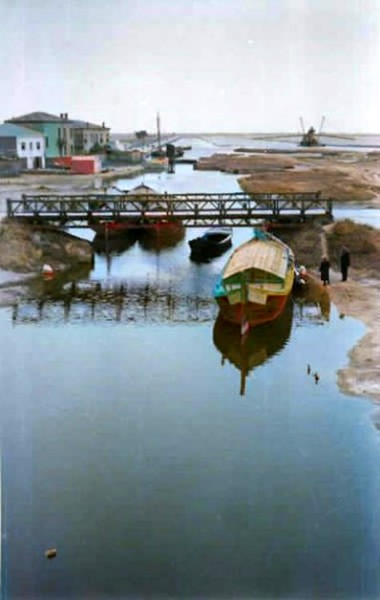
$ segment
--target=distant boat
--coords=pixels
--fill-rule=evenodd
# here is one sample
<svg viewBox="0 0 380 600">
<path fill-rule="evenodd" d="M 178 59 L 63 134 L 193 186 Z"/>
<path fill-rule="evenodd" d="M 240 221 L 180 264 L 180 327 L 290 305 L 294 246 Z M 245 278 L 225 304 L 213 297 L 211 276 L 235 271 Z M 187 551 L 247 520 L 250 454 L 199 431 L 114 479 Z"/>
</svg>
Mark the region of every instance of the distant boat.
<svg viewBox="0 0 380 600">
<path fill-rule="evenodd" d="M 197 259 L 212 258 L 220 255 L 232 246 L 232 227 L 227 227 L 217 226 L 207 229 L 206 231 L 202 236 L 194 238 L 188 242 L 191 250 L 191 257 Z"/>
<path fill-rule="evenodd" d="M 215 346 L 222 355 L 222 365 L 227 360 L 239 370 L 241 374 L 240 381 L 240 394 L 244 396 L 246 384 L 246 379 L 249 373 L 259 366 L 264 364 L 267 360 L 280 352 L 285 346 L 289 339 L 291 331 L 293 314 L 293 304 L 290 298 L 280 316 L 274 321 L 260 325 L 251 330 L 242 344 L 242 342 L 239 330 L 234 324 L 229 322 L 224 319 L 222 313 L 219 313 L 214 325 L 213 332 L 213 342 Z"/>
<path fill-rule="evenodd" d="M 283 310 L 293 285 L 294 277 L 294 256 L 292 250 L 285 244 L 274 236 L 264 231 L 255 229 L 253 238 L 235 249 L 230 257 L 214 290 L 214 296 L 226 320 L 241 325 L 242 334 L 246 333 L 249 327 L 273 320 L 279 316 Z"/>
</svg>

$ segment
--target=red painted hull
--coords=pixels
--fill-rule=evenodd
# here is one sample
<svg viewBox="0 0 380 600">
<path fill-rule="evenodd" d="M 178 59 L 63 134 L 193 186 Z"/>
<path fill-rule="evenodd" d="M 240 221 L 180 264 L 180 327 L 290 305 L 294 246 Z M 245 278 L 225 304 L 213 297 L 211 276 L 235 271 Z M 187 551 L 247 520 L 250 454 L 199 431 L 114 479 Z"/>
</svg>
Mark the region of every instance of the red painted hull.
<svg viewBox="0 0 380 600">
<path fill-rule="evenodd" d="M 94 221 L 89 223 L 89 227 L 99 236 L 103 236 L 116 237 L 132 231 L 136 231 L 139 227 L 138 223 L 134 221 L 111 221 L 107 222 L 103 221 Z"/>
<path fill-rule="evenodd" d="M 222 316 L 228 321 L 240 325 L 244 322 L 248 322 L 251 327 L 254 326 L 272 321 L 278 317 L 283 311 L 289 296 L 287 294 L 282 296 L 268 296 L 267 304 L 263 305 L 254 303 L 238 303 L 233 305 L 229 304 L 227 298 L 222 296 L 217 298 L 216 299 L 221 311 Z"/>
<path fill-rule="evenodd" d="M 182 224 L 177 222 L 164 221 L 158 222 L 145 222 L 129 220 L 127 221 L 111 221 L 107 222 L 103 221 L 94 221 L 89 224 L 90 228 L 100 236 L 107 236 L 114 237 L 121 236 L 132 231 L 145 232 L 157 235 L 168 233 L 175 233 L 184 231 L 184 228 Z"/>
</svg>

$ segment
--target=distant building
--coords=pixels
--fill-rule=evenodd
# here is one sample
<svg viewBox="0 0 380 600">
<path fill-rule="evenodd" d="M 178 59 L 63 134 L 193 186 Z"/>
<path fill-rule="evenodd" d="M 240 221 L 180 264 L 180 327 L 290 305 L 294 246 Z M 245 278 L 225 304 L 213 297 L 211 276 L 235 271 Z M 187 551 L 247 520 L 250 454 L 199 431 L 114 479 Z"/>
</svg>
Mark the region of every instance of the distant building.
<svg viewBox="0 0 380 600">
<path fill-rule="evenodd" d="M 68 151 L 70 153 L 71 148 L 70 141 L 70 131 L 61 114 L 61 117 L 42 112 L 35 112 L 13 118 L 4 122 L 10 123 L 33 129 L 42 133 L 45 139 L 45 154 L 46 158 L 52 158 L 63 155 Z"/>
<path fill-rule="evenodd" d="M 7 158 L 13 158 L 17 157 L 23 159 L 27 169 L 40 168 L 45 168 L 45 138 L 40 132 L 35 130 L 11 123 L 5 123 L 0 126 L 0 156 Z"/>
<path fill-rule="evenodd" d="M 63 156 L 70 156 L 76 154 L 82 154 L 94 151 L 98 151 L 108 145 L 111 130 L 104 125 L 97 125 L 83 121 L 69 119 L 68 113 L 62 113 L 58 116 L 42 112 L 34 112 L 7 120 L 6 123 L 10 123 L 24 126 L 39 131 L 44 135 L 45 139 L 46 158 L 51 159 Z"/>
<path fill-rule="evenodd" d="M 101 126 L 87 122 L 78 120 L 73 120 L 68 122 L 71 129 L 74 149 L 75 154 L 86 153 L 93 151 L 98 151 L 108 146 L 110 141 L 110 129 L 106 127 L 103 122 Z"/>
</svg>

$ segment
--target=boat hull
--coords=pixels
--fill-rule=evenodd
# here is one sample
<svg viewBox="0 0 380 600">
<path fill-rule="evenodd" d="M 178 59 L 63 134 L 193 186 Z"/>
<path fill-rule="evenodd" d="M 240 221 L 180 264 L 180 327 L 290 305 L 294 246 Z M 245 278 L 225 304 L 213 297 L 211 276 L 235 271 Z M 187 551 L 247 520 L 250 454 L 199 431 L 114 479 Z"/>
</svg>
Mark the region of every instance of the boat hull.
<svg viewBox="0 0 380 600">
<path fill-rule="evenodd" d="M 191 252 L 191 258 L 198 259 L 204 259 L 216 257 L 222 254 L 232 246 L 232 230 L 221 230 L 217 229 L 213 231 L 209 230 L 202 236 L 193 239 L 189 241 L 189 244 Z"/>
<path fill-rule="evenodd" d="M 205 244 L 201 243 L 190 245 L 191 253 L 191 258 L 195 258 L 204 259 L 218 257 L 230 248 L 231 248 L 232 244 L 231 240 L 218 244 Z"/>
<path fill-rule="evenodd" d="M 152 250 L 156 251 L 167 248 L 173 247 L 183 240 L 185 233 L 185 228 L 181 221 L 161 221 L 156 223 L 147 225 L 141 228 L 139 234 L 139 244 L 146 250 Z"/>
<path fill-rule="evenodd" d="M 253 302 L 230 304 L 226 296 L 217 297 L 216 300 L 224 319 L 232 323 L 241 325 L 243 323 L 248 322 L 251 327 L 261 324 L 267 323 L 276 319 L 283 311 L 290 294 L 284 295 L 268 296 L 266 304 L 264 305 Z"/>
<path fill-rule="evenodd" d="M 172 221 L 153 221 L 129 220 L 127 221 L 97 221 L 89 223 L 90 228 L 94 231 L 98 237 L 110 238 L 115 239 L 133 235 L 137 236 L 139 239 L 143 236 L 165 240 L 166 239 L 174 239 L 175 243 L 183 238 L 185 230 L 182 222 Z"/>
<path fill-rule="evenodd" d="M 89 227 L 95 232 L 97 236 L 102 237 L 109 237 L 115 238 L 130 234 L 130 233 L 138 230 L 142 226 L 138 221 L 129 220 L 127 221 L 93 221 L 89 222 Z"/>
</svg>

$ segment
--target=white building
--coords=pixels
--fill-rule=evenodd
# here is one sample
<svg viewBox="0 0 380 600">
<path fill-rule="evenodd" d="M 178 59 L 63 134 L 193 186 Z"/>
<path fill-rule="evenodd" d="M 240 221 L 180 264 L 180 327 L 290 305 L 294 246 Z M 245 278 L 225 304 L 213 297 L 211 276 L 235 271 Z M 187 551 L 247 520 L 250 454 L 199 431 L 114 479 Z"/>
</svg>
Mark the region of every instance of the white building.
<svg viewBox="0 0 380 600">
<path fill-rule="evenodd" d="M 13 158 L 17 157 L 23 159 L 27 169 L 45 168 L 45 140 L 44 135 L 37 131 L 24 127 L 10 123 L 5 123 L 0 126 L 0 156 L 7 158 Z"/>
</svg>

